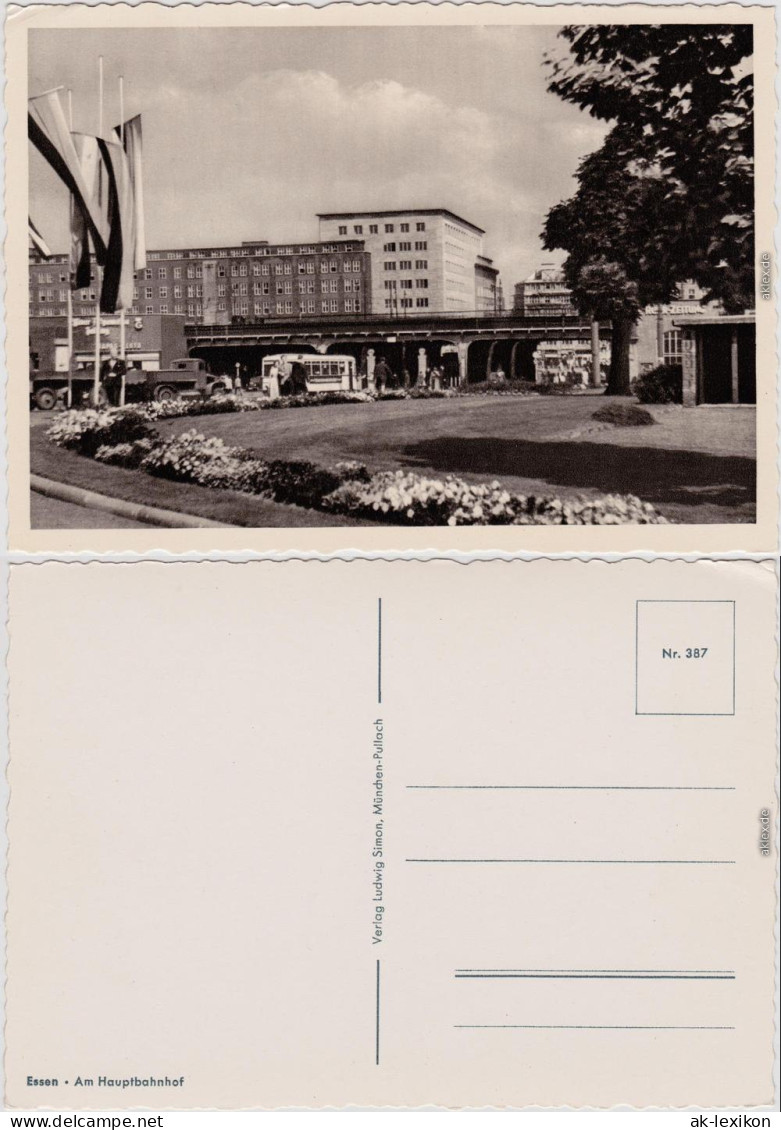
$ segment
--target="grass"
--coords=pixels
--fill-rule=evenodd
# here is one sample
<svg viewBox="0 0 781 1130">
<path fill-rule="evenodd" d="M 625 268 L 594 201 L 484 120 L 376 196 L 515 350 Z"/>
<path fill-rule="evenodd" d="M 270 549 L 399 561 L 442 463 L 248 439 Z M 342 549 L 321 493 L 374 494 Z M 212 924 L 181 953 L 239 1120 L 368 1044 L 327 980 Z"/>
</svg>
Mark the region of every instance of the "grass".
<svg viewBox="0 0 781 1130">
<path fill-rule="evenodd" d="M 234 445 L 252 448 L 263 458 L 304 459 L 325 465 L 352 458 L 366 463 L 372 470 L 411 469 L 440 478 L 450 472 L 475 483 L 500 479 L 509 489 L 523 494 L 594 497 L 606 493 L 631 493 L 652 504 L 671 521 L 687 523 L 731 523 L 755 521 L 755 411 L 750 408 L 685 409 L 677 405 L 653 405 L 652 414 L 658 423 L 652 428 L 616 428 L 592 420 L 595 407 L 632 404 L 618 397 L 475 397 L 427 401 L 394 401 L 362 405 L 339 405 L 167 421 L 156 424 L 160 431 L 175 434 L 192 427 Z M 99 464 L 53 446 L 44 436 L 48 415 L 32 413 L 31 469 L 41 475 L 127 500 L 177 510 L 232 525 L 252 527 L 302 527 L 370 524 L 247 496 L 152 478 L 141 472 Z"/>
<path fill-rule="evenodd" d="M 593 497 L 604 493 L 630 493 L 654 504 L 670 520 L 687 523 L 730 523 L 755 521 L 755 412 L 752 408 L 696 409 L 654 404 L 652 413 L 657 422 L 653 428 L 615 428 L 591 419 L 595 407 L 632 404 L 623 398 L 565 397 L 494 397 L 428 401 L 402 401 L 208 417 L 190 423 L 205 434 L 221 436 L 229 444 L 252 448 L 263 458 L 305 459 L 326 465 L 352 458 L 366 463 L 371 470 L 410 469 L 438 477 L 452 473 L 471 481 L 501 480 L 510 490 L 526 494 Z M 183 430 L 183 420 L 161 424 L 160 429 L 172 433 Z"/>
</svg>

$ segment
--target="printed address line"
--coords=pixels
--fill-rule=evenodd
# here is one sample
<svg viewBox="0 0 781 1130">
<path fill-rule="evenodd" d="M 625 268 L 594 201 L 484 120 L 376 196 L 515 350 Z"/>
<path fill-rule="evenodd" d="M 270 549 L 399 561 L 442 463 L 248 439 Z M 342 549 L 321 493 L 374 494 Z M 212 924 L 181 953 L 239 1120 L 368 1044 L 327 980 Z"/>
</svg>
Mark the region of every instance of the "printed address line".
<svg viewBox="0 0 781 1130">
<path fill-rule="evenodd" d="M 441 784 L 412 784 L 405 787 L 410 790 L 519 790 L 560 791 L 736 791 L 736 786 L 682 786 L 660 785 L 649 786 L 631 785 L 533 785 L 503 784 L 469 784 L 465 785 Z"/>
<path fill-rule="evenodd" d="M 674 859 L 552 859 L 531 858 L 406 858 L 407 863 L 448 864 L 598 864 L 621 865 L 734 865 L 736 860 Z"/>
</svg>

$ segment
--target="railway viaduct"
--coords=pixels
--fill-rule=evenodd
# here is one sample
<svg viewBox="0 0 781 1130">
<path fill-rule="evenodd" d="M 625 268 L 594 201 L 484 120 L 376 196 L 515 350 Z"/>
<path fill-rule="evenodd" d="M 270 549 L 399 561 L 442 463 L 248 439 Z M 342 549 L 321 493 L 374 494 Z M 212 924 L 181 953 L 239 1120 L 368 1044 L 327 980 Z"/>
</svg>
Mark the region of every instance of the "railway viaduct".
<svg viewBox="0 0 781 1130">
<path fill-rule="evenodd" d="M 370 372 L 376 360 L 382 355 L 400 377 L 406 369 L 412 381 L 435 364 L 443 366 L 458 383 L 484 381 L 490 372 L 501 366 L 509 377 L 534 380 L 533 352 L 541 341 L 589 341 L 592 324 L 580 317 L 532 318 L 513 313 L 459 312 L 427 312 L 423 315 L 381 314 L 308 316 L 304 318 L 281 317 L 216 325 L 187 324 L 186 333 L 189 352 L 231 371 L 236 362 L 246 366 L 250 373 L 259 373 L 263 356 L 279 352 L 350 353 Z M 608 323 L 597 327 L 601 338 L 609 337 Z"/>
</svg>

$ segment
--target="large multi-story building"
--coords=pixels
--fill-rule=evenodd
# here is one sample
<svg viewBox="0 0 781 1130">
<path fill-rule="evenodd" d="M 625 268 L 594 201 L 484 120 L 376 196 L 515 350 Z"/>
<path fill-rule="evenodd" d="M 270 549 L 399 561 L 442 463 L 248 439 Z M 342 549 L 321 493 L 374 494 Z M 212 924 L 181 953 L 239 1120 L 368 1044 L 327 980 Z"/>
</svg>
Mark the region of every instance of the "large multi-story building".
<svg viewBox="0 0 781 1130">
<path fill-rule="evenodd" d="M 270 245 L 264 242 L 247 242 L 237 246 L 217 248 L 149 250 L 146 269 L 136 272 L 133 306 L 129 313 L 135 315 L 178 314 L 193 321 L 218 323 L 240 317 L 249 320 L 266 317 L 362 313 L 371 310 L 371 259 L 360 240 L 336 240 L 318 243 Z M 31 317 L 65 316 L 67 310 L 68 256 L 58 254 L 46 260 L 31 252 L 29 282 L 29 312 Z M 96 296 L 94 286 L 73 293 L 73 316 L 93 316 Z"/>
<path fill-rule="evenodd" d="M 320 214 L 320 241 L 311 243 L 276 244 L 255 240 L 218 248 L 148 250 L 146 268 L 136 273 L 131 315 L 180 315 L 194 322 L 218 323 L 240 318 L 250 321 L 269 317 L 361 314 L 374 312 L 398 314 L 449 311 L 501 312 L 504 306 L 500 276 L 491 259 L 482 254 L 484 230 L 443 208 L 404 211 Z M 67 309 L 69 270 L 67 255 L 55 255 L 45 259 L 30 251 L 29 310 L 31 317 L 64 317 Z M 72 294 L 74 317 L 90 317 L 94 312 L 96 295 L 94 269 L 91 286 Z"/>
<path fill-rule="evenodd" d="M 483 254 L 484 230 L 445 209 L 412 209 L 402 210 L 334 213 L 319 214 L 321 240 L 360 238 L 372 258 L 372 307 L 375 312 L 406 313 L 429 309 L 433 311 L 466 311 L 495 309 L 500 288 L 498 272 Z"/>
<path fill-rule="evenodd" d="M 526 317 L 545 316 L 571 316 L 578 313 L 572 299 L 572 293 L 566 286 L 562 270 L 551 263 L 544 263 L 525 280 L 515 284 L 513 311 Z"/>
</svg>

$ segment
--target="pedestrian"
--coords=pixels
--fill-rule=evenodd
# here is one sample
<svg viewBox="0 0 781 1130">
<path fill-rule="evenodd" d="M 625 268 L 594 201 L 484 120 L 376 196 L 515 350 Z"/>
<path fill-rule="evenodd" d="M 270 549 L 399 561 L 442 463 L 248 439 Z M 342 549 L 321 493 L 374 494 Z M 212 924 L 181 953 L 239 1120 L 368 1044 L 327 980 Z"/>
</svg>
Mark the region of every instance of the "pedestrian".
<svg viewBox="0 0 781 1130">
<path fill-rule="evenodd" d="M 305 366 L 301 361 L 296 361 L 292 363 L 291 378 L 293 386 L 293 395 L 306 395 L 308 391 Z"/>
<path fill-rule="evenodd" d="M 103 362 L 100 372 L 100 377 L 107 401 L 112 406 L 119 406 L 120 402 L 122 383 L 126 370 L 125 364 L 117 355 L 117 347 L 111 344 L 109 357 Z"/>
<path fill-rule="evenodd" d="M 432 390 L 441 390 L 442 386 L 442 372 L 438 365 L 434 365 L 430 371 L 430 386 Z"/>
<path fill-rule="evenodd" d="M 280 396 L 280 367 L 278 361 L 274 360 L 271 365 L 266 376 L 265 383 L 270 400 L 277 400 Z"/>
<path fill-rule="evenodd" d="M 384 391 L 385 387 L 390 385 L 393 375 L 391 370 L 385 360 L 384 356 L 381 355 L 374 369 L 374 380 L 377 393 L 380 394 Z"/>
</svg>

